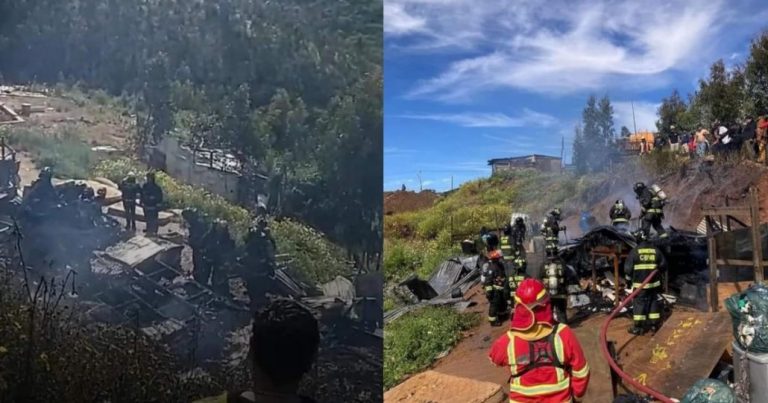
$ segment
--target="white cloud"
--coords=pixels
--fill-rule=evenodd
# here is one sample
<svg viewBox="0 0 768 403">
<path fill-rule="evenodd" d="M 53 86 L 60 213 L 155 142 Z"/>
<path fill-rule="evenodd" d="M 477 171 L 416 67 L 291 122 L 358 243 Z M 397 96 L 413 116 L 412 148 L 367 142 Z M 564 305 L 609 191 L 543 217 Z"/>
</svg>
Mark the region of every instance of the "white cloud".
<svg viewBox="0 0 768 403">
<path fill-rule="evenodd" d="M 386 2 L 384 6 L 384 19 L 385 23 L 384 28 L 386 33 L 392 35 L 397 35 L 412 34 L 418 32 L 423 32 L 426 24 L 426 19 L 424 18 L 412 16 L 405 11 L 403 5 L 392 2 Z"/>
<path fill-rule="evenodd" d="M 419 82 L 408 95 L 446 101 L 466 100 L 478 92 L 502 88 L 512 88 L 550 94 L 564 94 L 604 88 L 608 84 L 637 88 L 640 79 L 647 88 L 667 83 L 671 72 L 711 61 L 708 52 L 720 35 L 722 26 L 737 15 L 721 0 L 709 1 L 706 8 L 692 1 L 662 1 L 571 2 L 563 0 L 541 1 L 385 0 L 385 11 L 390 17 L 385 23 L 386 34 L 395 38 L 396 47 L 428 48 L 452 51 L 459 47 L 473 52 L 460 54 L 438 75 Z"/>
<path fill-rule="evenodd" d="M 634 102 L 634 116 L 637 126 L 637 131 L 656 131 L 657 111 L 661 103 L 655 103 L 642 101 L 640 102 Z M 614 117 L 615 127 L 618 135 L 622 126 L 626 126 L 630 131 L 634 131 L 632 108 L 632 102 L 624 101 L 612 102 L 614 109 Z"/>
<path fill-rule="evenodd" d="M 475 113 L 471 112 L 454 114 L 428 114 L 402 115 L 401 118 L 437 121 L 451 123 L 465 127 L 489 127 L 505 128 L 535 126 L 543 127 L 547 127 L 557 124 L 557 119 L 550 115 L 533 111 L 525 108 L 522 113 L 517 116 L 510 116 L 503 113 Z"/>
<path fill-rule="evenodd" d="M 409 155 L 417 152 L 417 150 L 411 149 L 406 149 L 395 147 L 386 147 L 382 150 L 384 154 L 389 156 L 404 155 Z"/>
</svg>

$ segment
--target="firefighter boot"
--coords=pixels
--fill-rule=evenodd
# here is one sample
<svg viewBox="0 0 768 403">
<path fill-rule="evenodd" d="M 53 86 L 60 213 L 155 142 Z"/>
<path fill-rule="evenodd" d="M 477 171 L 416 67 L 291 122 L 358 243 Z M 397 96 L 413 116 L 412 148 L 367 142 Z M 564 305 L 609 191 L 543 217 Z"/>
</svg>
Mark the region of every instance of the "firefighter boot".
<svg viewBox="0 0 768 403">
<path fill-rule="evenodd" d="M 632 327 L 628 329 L 628 333 L 635 335 L 642 335 L 645 333 L 645 329 L 637 325 L 633 325 Z"/>
</svg>

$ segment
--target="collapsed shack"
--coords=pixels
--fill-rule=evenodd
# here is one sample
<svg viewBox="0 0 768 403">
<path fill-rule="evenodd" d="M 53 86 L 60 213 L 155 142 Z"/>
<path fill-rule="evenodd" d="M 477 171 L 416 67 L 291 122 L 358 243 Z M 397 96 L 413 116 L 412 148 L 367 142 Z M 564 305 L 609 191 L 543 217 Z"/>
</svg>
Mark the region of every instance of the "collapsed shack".
<svg viewBox="0 0 768 403">
<path fill-rule="evenodd" d="M 237 331 L 249 328 L 253 313 L 248 298 L 242 298 L 245 267 L 228 268 L 226 280 L 210 287 L 197 282 L 182 269 L 181 255 L 184 245 L 162 237 L 152 238 L 125 233 L 117 221 L 104 213 L 102 207 L 80 198 L 86 186 L 72 181 L 54 187 L 56 203 L 28 202 L 15 218 L 19 228 L 19 248 L 32 279 L 44 278 L 67 285 L 66 301 L 86 324 L 105 324 L 132 329 L 164 346 L 177 357 L 182 369 L 218 372 L 224 359 L 233 353 L 232 346 L 246 348 L 236 354 L 245 355 L 248 346 L 229 343 Z M 266 279 L 271 294 L 301 301 L 319 318 L 322 335 L 318 367 L 309 377 L 313 387 L 307 391 L 317 396 L 319 401 L 357 401 L 362 394 L 374 400 L 383 387 L 370 384 L 369 379 L 381 378 L 381 296 L 364 291 L 339 298 L 331 297 L 332 303 L 317 302 L 321 291 L 293 279 L 289 273 L 290 256 L 279 254 L 274 278 Z M 336 362 L 336 357 L 356 357 L 356 370 L 349 373 Z M 14 233 L 12 216 L 1 233 Z M 353 285 L 357 288 L 359 281 L 355 277 Z M 333 309 L 340 303 L 341 309 Z"/>
<path fill-rule="evenodd" d="M 565 271 L 572 276 L 567 279 L 569 284 L 579 284 L 579 280 L 593 278 L 593 270 L 598 284 L 608 281 L 612 286 L 623 277 L 623 270 L 627 254 L 638 244 L 632 235 L 617 230 L 611 226 L 601 226 L 595 228 L 578 239 L 562 247 L 559 256 L 570 270 Z M 707 248 L 706 237 L 701 234 L 668 228 L 668 237 L 650 241 L 663 252 L 668 262 L 668 270 L 664 283 L 666 293 L 677 297 L 677 302 L 701 309 L 706 310 L 706 292 L 709 276 L 707 265 Z M 611 255 L 619 256 L 618 266 L 614 265 Z M 596 257 L 595 250 L 610 251 L 613 253 L 601 253 Z M 614 270 L 617 266 L 620 278 L 616 280 Z"/>
<path fill-rule="evenodd" d="M 390 311 L 384 314 L 384 320 L 385 324 L 397 319 L 407 313 L 431 305 L 454 305 L 457 310 L 464 310 L 472 304 L 468 301 L 464 301 L 463 295 L 479 282 L 480 270 L 480 260 L 478 256 L 469 257 L 454 257 L 443 262 L 427 281 L 420 279 L 416 274 L 412 275 L 398 285 L 396 291 L 401 297 L 414 303 Z"/>
</svg>

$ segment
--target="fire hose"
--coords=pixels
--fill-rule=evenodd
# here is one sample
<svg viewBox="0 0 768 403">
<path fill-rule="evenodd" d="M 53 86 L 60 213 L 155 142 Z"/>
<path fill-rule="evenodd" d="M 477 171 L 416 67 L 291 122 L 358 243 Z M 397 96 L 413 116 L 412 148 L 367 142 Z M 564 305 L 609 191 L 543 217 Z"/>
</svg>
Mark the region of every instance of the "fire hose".
<svg viewBox="0 0 768 403">
<path fill-rule="evenodd" d="M 645 279 L 639 287 L 638 287 L 613 310 L 602 326 L 600 333 L 600 345 L 602 354 L 612 369 L 624 381 L 636 389 L 664 403 L 673 403 L 675 401 L 659 392 L 637 382 L 629 375 L 622 371 L 609 352 L 607 344 L 607 333 L 609 324 L 626 305 L 633 300 L 643 287 L 651 281 L 658 272 L 658 270 L 653 270 Z"/>
</svg>

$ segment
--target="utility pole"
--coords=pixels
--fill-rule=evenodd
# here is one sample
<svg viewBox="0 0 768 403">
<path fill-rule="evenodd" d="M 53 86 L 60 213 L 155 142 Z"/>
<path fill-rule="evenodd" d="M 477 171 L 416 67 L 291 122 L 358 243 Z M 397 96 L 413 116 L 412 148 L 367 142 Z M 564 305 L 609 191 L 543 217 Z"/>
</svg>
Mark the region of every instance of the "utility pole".
<svg viewBox="0 0 768 403">
<path fill-rule="evenodd" d="M 454 188 L 454 178 L 452 174 L 451 179 L 451 192 Z"/>
<path fill-rule="evenodd" d="M 633 101 L 631 101 L 632 112 L 633 116 L 633 121 L 634 133 L 637 133 L 637 129 L 636 125 L 635 114 L 634 108 Z"/>
<path fill-rule="evenodd" d="M 561 139 L 561 174 L 563 173 L 564 169 L 565 162 L 564 161 L 564 146 L 565 148 L 564 141 L 564 136 L 562 136 Z"/>
<path fill-rule="evenodd" d="M 421 175 L 421 171 L 419 171 L 417 177 L 418 175 L 419 185 L 420 192 L 423 191 L 422 180 Z"/>
</svg>

